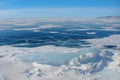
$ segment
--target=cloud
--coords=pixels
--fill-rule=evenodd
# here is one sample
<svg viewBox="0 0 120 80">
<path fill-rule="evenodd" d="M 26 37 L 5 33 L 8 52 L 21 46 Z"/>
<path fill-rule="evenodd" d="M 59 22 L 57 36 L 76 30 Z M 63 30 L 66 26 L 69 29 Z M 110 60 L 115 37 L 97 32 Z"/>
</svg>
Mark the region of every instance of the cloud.
<svg viewBox="0 0 120 80">
<path fill-rule="evenodd" d="M 111 18 L 113 17 L 107 18 L 102 17 L 100 18 L 78 18 L 80 17 L 76 18 L 71 17 L 67 18 L 43 18 L 37 17 L 39 18 L 22 18 L 6 19 L 0 20 L 0 26 L 1 30 L 7 29 L 22 30 L 35 30 L 33 31 L 38 32 L 39 29 L 52 28 L 56 28 L 63 27 L 62 22 L 63 24 L 65 23 L 72 22 L 71 24 L 73 23 L 74 25 L 74 22 L 78 22 L 87 25 L 85 24 L 97 25 L 101 26 L 101 29 L 110 30 L 116 30 L 118 29 L 120 24 L 119 24 L 115 22 L 120 22 L 120 19 L 118 18 Z M 85 26 L 80 25 L 81 30 L 84 29 L 82 30 L 89 29 L 99 29 L 99 27 L 95 27 L 97 28 L 93 27 Z M 68 31 L 74 30 L 78 30 L 80 29 L 69 29 Z M 47 24 L 40 24 L 44 22 Z M 75 26 L 77 26 L 76 24 Z M 62 24 L 59 24 L 60 23 Z"/>
</svg>

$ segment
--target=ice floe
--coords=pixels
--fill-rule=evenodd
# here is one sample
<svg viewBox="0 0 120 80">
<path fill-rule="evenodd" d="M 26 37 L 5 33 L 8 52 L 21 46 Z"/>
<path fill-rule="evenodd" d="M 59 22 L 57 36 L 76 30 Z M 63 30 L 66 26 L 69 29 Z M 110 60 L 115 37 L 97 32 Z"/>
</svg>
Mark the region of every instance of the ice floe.
<svg viewBox="0 0 120 80">
<path fill-rule="evenodd" d="M 90 42 L 92 47 L 94 47 L 101 48 L 105 46 L 103 45 L 110 45 L 117 46 L 118 50 L 120 47 L 120 35 L 111 35 L 113 36 L 106 37 L 99 39 L 92 39 L 86 40 Z"/>
</svg>

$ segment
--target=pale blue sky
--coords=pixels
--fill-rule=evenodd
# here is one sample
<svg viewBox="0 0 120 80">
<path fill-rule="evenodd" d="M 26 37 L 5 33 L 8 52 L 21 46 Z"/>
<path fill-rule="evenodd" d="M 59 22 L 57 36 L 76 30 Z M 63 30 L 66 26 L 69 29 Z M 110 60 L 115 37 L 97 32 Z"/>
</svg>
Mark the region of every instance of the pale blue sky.
<svg viewBox="0 0 120 80">
<path fill-rule="evenodd" d="M 105 16 L 119 16 L 120 14 L 120 3 L 119 5 L 120 1 L 118 0 L 0 0 L 0 18 L 15 18 L 20 17 L 18 18 L 27 17 L 88 17 Z"/>
</svg>

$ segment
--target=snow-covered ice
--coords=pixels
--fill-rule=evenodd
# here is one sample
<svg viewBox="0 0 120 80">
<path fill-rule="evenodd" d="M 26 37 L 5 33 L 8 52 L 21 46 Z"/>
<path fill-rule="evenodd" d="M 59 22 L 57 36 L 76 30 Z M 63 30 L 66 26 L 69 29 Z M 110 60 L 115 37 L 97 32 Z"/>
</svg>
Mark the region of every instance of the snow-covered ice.
<svg viewBox="0 0 120 80">
<path fill-rule="evenodd" d="M 113 73 L 114 73 L 115 80 L 117 80 L 119 79 L 120 69 L 120 52 L 116 50 L 116 51 L 103 50 L 92 48 L 89 49 L 85 48 L 78 49 L 80 48 L 72 48 L 60 47 L 50 46 L 46 46 L 31 48 L 23 48 L 7 46 L 0 46 L 1 50 L 0 51 L 1 56 L 4 52 L 5 53 L 4 57 L 1 57 L 0 60 L 0 79 L 3 80 L 41 80 L 39 79 L 46 80 L 68 80 L 109 80 L 113 80 L 110 78 Z M 37 54 L 37 56 L 41 54 L 46 54 L 42 57 L 45 58 L 43 57 L 48 55 L 47 54 L 53 55 L 56 54 L 60 54 L 57 56 L 62 57 L 61 54 L 67 54 L 68 58 L 70 54 L 74 54 L 78 55 L 73 58 L 72 56 L 70 59 L 71 60 L 67 62 L 69 63 L 64 64 L 64 63 L 58 66 L 52 65 L 47 63 L 43 64 L 36 61 L 26 62 L 20 61 L 22 60 L 18 57 L 20 56 L 24 56 L 26 53 L 28 56 L 28 57 L 26 56 L 25 55 L 26 59 L 29 58 L 29 53 L 31 56 L 31 57 Z M 56 55 L 55 57 L 51 57 L 57 60 Z M 65 60 L 61 60 L 64 62 L 65 62 Z M 81 54 L 82 53 L 84 54 Z"/>
<path fill-rule="evenodd" d="M 66 41 L 72 42 L 73 38 L 73 42 L 81 40 L 83 41 L 87 41 L 89 44 L 84 45 L 89 47 L 75 47 L 61 46 L 52 44 L 46 45 L 46 43 L 43 45 L 35 47 L 16 47 L 13 45 L 22 45 L 31 44 L 27 41 L 23 40 L 27 40 L 25 36 L 19 36 L 25 34 L 16 35 L 19 37 L 13 37 L 15 36 L 10 37 L 13 33 L 9 35 L 9 39 L 3 35 L 0 37 L 1 41 L 6 40 L 11 40 L 11 41 L 18 38 L 18 42 L 22 42 L 19 38 L 25 37 L 22 41 L 26 43 L 22 43 L 18 44 L 17 41 L 15 44 L 7 45 L 7 41 L 6 44 L 1 44 L 0 47 L 0 80 L 114 80 L 120 80 L 120 46 L 119 23 L 120 19 L 107 19 L 103 18 L 87 19 L 83 18 L 79 19 L 64 19 L 66 18 L 61 19 L 56 18 L 52 20 L 48 18 L 43 19 L 39 19 L 35 18 L 37 19 L 17 19 L 1 21 L 0 24 L 4 26 L 0 26 L 0 31 L 6 35 L 8 35 L 5 30 L 21 31 L 19 32 L 22 33 L 22 30 L 27 31 L 31 31 L 35 33 L 37 33 L 41 32 L 47 35 L 52 35 L 54 34 L 55 36 L 52 38 L 48 37 L 50 36 L 42 37 L 41 43 L 43 40 L 50 41 L 48 40 L 53 39 L 53 42 L 57 40 L 53 38 L 57 35 L 58 34 L 57 41 L 59 42 L 63 40 L 59 38 L 65 38 L 67 39 L 63 39 L 64 43 L 57 43 L 62 45 L 65 43 L 70 44 Z M 101 38 L 98 34 L 99 31 L 100 33 L 104 30 L 108 30 L 109 32 L 108 31 L 106 35 L 105 38 L 103 33 Z M 112 33 L 108 35 L 110 31 L 117 31 L 119 32 L 113 35 Z M 81 31 L 81 35 L 84 39 L 80 38 L 79 40 L 79 31 Z M 67 35 L 70 34 L 71 38 L 66 38 L 66 34 Z M 35 38 L 35 40 L 40 39 L 41 34 L 40 36 Z M 33 39 L 33 44 L 37 43 Z M 60 31 L 55 29 L 58 28 L 62 30 Z M 72 37 L 73 34 L 74 34 L 78 36 Z M 43 21 L 46 24 L 42 24 Z M 82 32 L 84 30 L 88 30 L 84 32 Z M 45 39 L 46 37 L 49 38 L 49 39 Z M 98 32 L 94 30 L 99 30 Z M 65 34 L 65 35 L 59 35 L 61 34 Z M 90 36 L 92 37 L 88 38 L 86 38 Z M 76 43 L 80 45 L 82 44 L 78 43 Z M 67 22 L 72 22 L 70 23 L 72 24 L 68 23 Z M 64 29 L 60 28 L 64 27 Z M 51 30 L 53 27 L 53 31 Z M 44 30 L 48 30 L 48 34 L 47 31 Z M 70 25 L 65 25 L 68 24 Z M 65 37 L 60 37 L 63 36 Z M 31 38 L 30 39 L 32 42 Z"/>
</svg>

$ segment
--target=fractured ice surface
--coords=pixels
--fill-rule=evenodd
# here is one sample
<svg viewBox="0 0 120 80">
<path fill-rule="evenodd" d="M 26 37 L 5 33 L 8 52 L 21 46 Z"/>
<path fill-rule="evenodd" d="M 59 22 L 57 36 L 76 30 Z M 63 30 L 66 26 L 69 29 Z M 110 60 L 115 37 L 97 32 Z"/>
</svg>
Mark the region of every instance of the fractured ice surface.
<svg viewBox="0 0 120 80">
<path fill-rule="evenodd" d="M 15 80 L 15 78 L 20 77 L 18 80 L 37 80 L 41 79 L 46 80 L 69 80 L 69 79 L 76 80 L 80 80 L 78 79 L 85 80 L 104 80 L 108 78 L 105 78 L 111 75 L 109 74 L 104 72 L 104 70 L 109 71 L 113 70 L 113 72 L 114 72 L 113 68 L 118 71 L 120 70 L 120 53 L 116 51 L 117 52 L 110 51 L 94 48 L 80 48 L 82 49 L 74 48 L 59 47 L 53 46 L 46 46 L 31 48 L 24 48 L 5 46 L 1 46 L 0 49 L 1 54 L 5 53 L 5 57 L 1 58 L 0 61 L 0 65 L 3 65 L 1 66 L 0 67 L 0 71 L 11 80 Z M 101 73 L 104 74 L 100 71 L 103 71 L 106 76 L 101 75 Z M 118 76 L 114 76 L 116 77 L 116 80 L 118 79 Z M 21 62 L 25 60 L 27 61 L 23 62 Z M 119 72 L 115 72 L 118 74 L 119 74 Z M 65 57 L 62 56 L 66 55 L 65 56 Z M 62 60 L 59 59 L 61 58 Z M 50 64 L 51 63 L 53 64 Z M 9 66 L 10 65 L 12 66 Z M 20 70 L 17 70 L 18 69 Z M 14 76 L 15 75 L 17 76 Z"/>
<path fill-rule="evenodd" d="M 103 69 L 107 66 L 108 62 L 111 62 L 112 60 L 113 53 L 105 50 L 101 50 L 92 48 L 90 48 L 74 49 L 66 48 L 51 46 L 43 46 L 45 47 L 30 48 L 32 49 L 26 48 L 19 48 L 5 47 L 8 48 L 8 49 L 6 53 L 10 54 L 12 51 L 13 55 L 11 55 L 17 59 L 24 60 L 22 61 L 29 62 L 36 62 L 40 64 L 43 64 L 55 66 L 58 65 L 56 66 L 66 65 L 66 67 L 71 69 L 76 69 L 76 71 L 79 71 L 84 73 L 88 72 L 93 73 L 95 73 L 102 70 Z M 48 51 L 45 51 L 46 50 Z"/>
<path fill-rule="evenodd" d="M 47 18 L 42 19 L 36 18 L 24 19 L 14 19 L 0 20 L 0 54 L 0 80 L 114 80 L 120 80 L 120 35 L 112 35 L 115 34 L 120 34 L 120 19 L 110 18 L 96 18 L 92 19 L 82 18 L 53 18 L 55 19 Z M 84 46 L 84 48 L 78 47 L 79 45 L 86 44 L 86 42 L 92 44 L 87 44 L 88 47 Z M 81 39 L 85 39 L 85 43 L 83 40 L 81 42 Z M 28 46 L 34 46 L 36 47 L 29 47 L 28 49 Z"/>
<path fill-rule="evenodd" d="M 71 60 L 71 59 L 81 55 L 84 55 L 89 53 L 93 53 L 93 55 L 96 55 L 100 53 L 100 50 L 99 49 L 89 48 L 84 48 L 77 50 L 79 49 L 74 49 L 74 48 L 70 50 L 69 48 L 56 47 L 56 48 L 55 50 L 55 46 L 45 46 L 43 47 L 39 47 L 38 50 L 43 50 L 41 49 L 45 50 L 42 48 L 46 48 L 46 51 L 48 47 L 48 51 L 43 52 L 41 51 L 42 52 L 35 51 L 31 52 L 27 51 L 20 54 L 15 55 L 16 58 L 26 62 L 37 62 L 41 64 L 44 64 L 56 66 L 64 65 L 68 64 Z M 53 47 L 53 51 L 52 49 Z M 75 51 L 72 51 L 73 50 Z"/>
<path fill-rule="evenodd" d="M 119 73 L 120 75 L 120 49 L 119 51 L 120 43 L 120 35 L 112 35 L 114 36 L 107 37 L 100 39 L 91 39 L 87 41 L 90 41 L 92 43 L 90 48 L 72 48 L 62 47 L 50 46 L 52 45 L 38 47 L 30 48 L 20 47 L 4 46 L 0 46 L 0 79 L 7 80 L 52 80 L 114 80 L 119 80 L 120 78 Z M 117 46 L 118 49 L 113 50 L 105 49 L 99 49 L 104 45 L 113 45 Z"/>
</svg>

